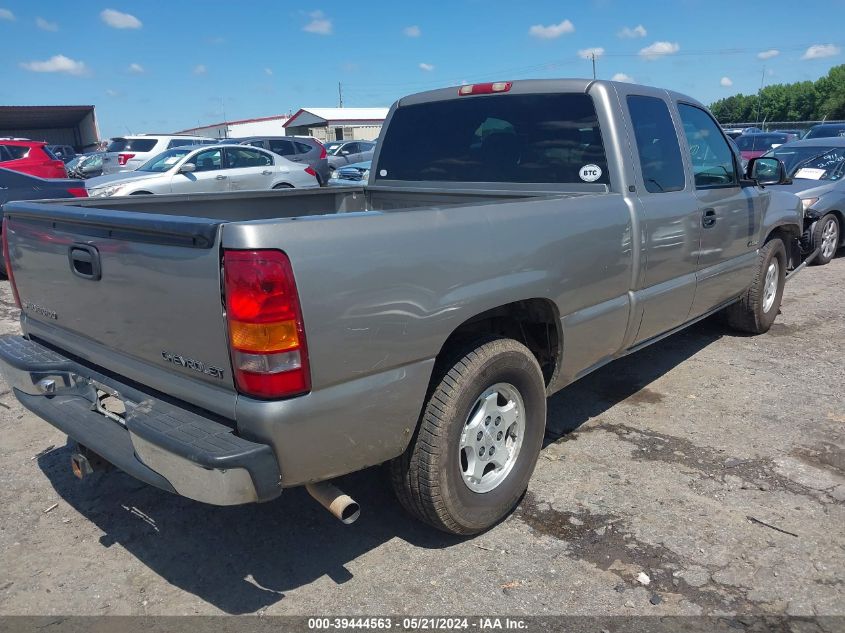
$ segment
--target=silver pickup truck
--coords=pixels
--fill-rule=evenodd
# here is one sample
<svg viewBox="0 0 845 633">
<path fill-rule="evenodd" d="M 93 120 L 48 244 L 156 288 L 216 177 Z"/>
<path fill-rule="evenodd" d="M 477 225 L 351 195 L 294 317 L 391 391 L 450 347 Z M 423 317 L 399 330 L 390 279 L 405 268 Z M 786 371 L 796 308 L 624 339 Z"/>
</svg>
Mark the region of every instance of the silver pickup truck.
<svg viewBox="0 0 845 633">
<path fill-rule="evenodd" d="M 397 102 L 389 113 L 367 186 L 304 191 L 11 203 L 4 206 L 3 247 L 11 284 L 20 307 L 23 336 L 0 337 L 0 367 L 21 403 L 75 440 L 72 465 L 80 478 L 106 462 L 154 486 L 207 503 L 224 505 L 272 500 L 285 488 L 303 485 L 344 522 L 354 520 L 358 506 L 327 481 L 384 462 L 399 499 L 408 511 L 439 529 L 467 535 L 488 528 L 514 508 L 526 488 L 542 445 L 548 396 L 595 369 L 720 310 L 739 331 L 767 332 L 779 310 L 786 271 L 798 263 L 801 210 L 797 197 L 763 185 L 786 179 L 777 159 L 752 160 L 746 174 L 718 124 L 701 104 L 675 92 L 607 81 L 533 80 L 469 85 L 412 95 Z"/>
</svg>

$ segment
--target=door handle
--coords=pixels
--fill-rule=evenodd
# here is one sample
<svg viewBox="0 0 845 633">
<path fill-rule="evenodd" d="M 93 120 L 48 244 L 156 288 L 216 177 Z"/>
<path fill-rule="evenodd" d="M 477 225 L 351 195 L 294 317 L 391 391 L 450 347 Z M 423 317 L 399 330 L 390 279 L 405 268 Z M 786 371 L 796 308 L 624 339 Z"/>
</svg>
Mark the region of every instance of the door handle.
<svg viewBox="0 0 845 633">
<path fill-rule="evenodd" d="M 709 208 L 703 211 L 702 222 L 702 226 L 705 228 L 710 228 L 714 226 L 716 222 L 717 218 L 715 209 Z"/>
<path fill-rule="evenodd" d="M 273 172 L 269 170 L 264 170 L 260 173 L 263 175 L 272 175 Z"/>
<path fill-rule="evenodd" d="M 94 246 L 83 244 L 76 244 L 69 248 L 68 255 L 70 266 L 73 273 L 81 278 L 96 281 L 101 278 L 101 268 L 99 252 Z"/>
<path fill-rule="evenodd" d="M 223 180 L 227 178 L 227 176 L 223 175 L 217 175 L 216 178 L 218 180 Z"/>
</svg>

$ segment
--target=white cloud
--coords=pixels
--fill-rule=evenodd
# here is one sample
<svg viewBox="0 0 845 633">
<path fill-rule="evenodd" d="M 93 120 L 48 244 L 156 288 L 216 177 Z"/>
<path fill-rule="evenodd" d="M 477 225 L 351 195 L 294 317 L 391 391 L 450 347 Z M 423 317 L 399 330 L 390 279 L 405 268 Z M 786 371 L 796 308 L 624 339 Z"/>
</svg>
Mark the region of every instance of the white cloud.
<svg viewBox="0 0 845 633">
<path fill-rule="evenodd" d="M 601 47 L 592 47 L 594 48 L 579 49 L 577 55 L 583 59 L 590 60 L 594 55 L 596 59 L 601 57 L 604 53 L 605 49 Z"/>
<path fill-rule="evenodd" d="M 118 91 L 111 89 L 105 89 L 105 94 L 110 97 L 117 97 L 121 95 L 122 94 Z"/>
<path fill-rule="evenodd" d="M 54 32 L 59 30 L 58 22 L 51 22 L 41 17 L 36 17 L 35 23 L 38 28 L 42 30 Z"/>
<path fill-rule="evenodd" d="M 14 21 L 16 18 L 12 11 L 4 8 L 0 8 L 0 20 L 10 21 Z"/>
<path fill-rule="evenodd" d="M 733 81 L 728 77 L 727 76 L 723 76 L 720 80 L 720 85 L 723 87 L 730 87 L 733 85 Z"/>
<path fill-rule="evenodd" d="M 194 75 L 203 75 L 207 73 L 207 69 L 205 65 L 204 64 L 200 64 L 196 66 L 195 66 L 192 72 L 193 72 Z"/>
<path fill-rule="evenodd" d="M 540 24 L 531 26 L 529 30 L 529 35 L 541 39 L 554 39 L 559 37 L 562 35 L 571 33 L 575 31 L 575 27 L 571 21 L 566 19 L 558 24 L 554 24 L 546 26 Z"/>
<path fill-rule="evenodd" d="M 322 11 L 318 10 L 309 13 L 311 21 L 303 27 L 303 31 L 320 35 L 331 35 L 333 32 L 333 28 L 332 21 L 326 17 Z"/>
<path fill-rule="evenodd" d="M 431 64 L 425 63 L 420 63 L 419 66 L 420 69 L 427 72 L 433 71 L 435 68 L 435 66 Z"/>
<path fill-rule="evenodd" d="M 639 38 L 646 37 L 647 31 L 643 25 L 640 24 L 633 28 L 624 27 L 619 31 L 617 35 L 621 38 Z"/>
<path fill-rule="evenodd" d="M 421 31 L 420 27 L 416 25 L 412 25 L 404 28 L 403 32 L 405 36 L 413 38 L 417 38 L 421 36 Z"/>
<path fill-rule="evenodd" d="M 270 68 L 264 68 L 264 73 L 269 76 L 272 76 L 273 74 L 273 70 Z"/>
<path fill-rule="evenodd" d="M 638 54 L 647 60 L 652 61 L 660 58 L 660 57 L 677 53 L 680 49 L 678 42 L 657 41 L 652 44 L 640 50 Z"/>
<path fill-rule="evenodd" d="M 802 60 L 810 60 L 831 57 L 839 54 L 841 50 L 838 46 L 831 44 L 819 44 L 810 46 L 801 57 Z"/>
<path fill-rule="evenodd" d="M 635 83 L 634 78 L 624 73 L 619 72 L 613 75 L 611 79 L 614 81 L 630 83 Z"/>
<path fill-rule="evenodd" d="M 143 66 L 137 63 L 132 63 L 128 66 L 127 71 L 132 74 L 143 74 L 146 72 Z"/>
<path fill-rule="evenodd" d="M 138 29 L 142 27 L 142 23 L 138 18 L 133 15 L 110 9 L 105 9 L 100 14 L 102 21 L 110 27 L 118 29 Z"/>
<path fill-rule="evenodd" d="M 64 73 L 72 75 L 84 75 L 89 71 L 84 62 L 71 59 L 63 55 L 59 54 L 52 57 L 48 60 L 42 61 L 34 61 L 21 63 L 20 66 L 25 69 L 33 72 L 50 73 Z"/>
<path fill-rule="evenodd" d="M 779 55 L 780 51 L 776 49 L 770 49 L 765 51 L 759 52 L 756 57 L 761 60 L 767 60 L 775 57 Z"/>
</svg>

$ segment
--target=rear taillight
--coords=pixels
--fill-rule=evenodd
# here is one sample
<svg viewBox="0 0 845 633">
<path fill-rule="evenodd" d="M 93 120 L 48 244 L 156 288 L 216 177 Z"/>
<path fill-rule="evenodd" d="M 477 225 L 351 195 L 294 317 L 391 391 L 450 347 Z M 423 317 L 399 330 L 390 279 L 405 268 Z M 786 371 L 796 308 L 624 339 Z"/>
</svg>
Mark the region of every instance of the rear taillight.
<svg viewBox="0 0 845 633">
<path fill-rule="evenodd" d="M 320 148 L 321 152 L 319 158 L 322 159 L 326 159 L 327 157 L 327 152 L 325 148 L 322 144 L 320 144 Z"/>
<path fill-rule="evenodd" d="M 317 178 L 317 174 L 315 170 L 310 166 L 303 170 L 310 175 L 316 178 Z"/>
<path fill-rule="evenodd" d="M 118 165 L 123 166 L 131 159 L 136 155 L 133 153 L 118 153 Z"/>
<path fill-rule="evenodd" d="M 291 264 L 286 254 L 276 250 L 225 250 L 224 255 L 224 285 L 230 345 L 235 382 L 240 393 L 261 398 L 280 398 L 300 395 L 310 390 L 310 377 L 306 342 L 301 310 Z"/>
<path fill-rule="evenodd" d="M 10 260 L 8 241 L 8 218 L 4 216 L 2 223 L 2 251 L 6 272 L 13 294 L 15 304 L 19 309 L 22 307 L 18 292 L 14 278 Z"/>
<path fill-rule="evenodd" d="M 84 188 L 68 188 L 66 191 L 74 197 L 88 197 L 88 191 Z"/>
</svg>

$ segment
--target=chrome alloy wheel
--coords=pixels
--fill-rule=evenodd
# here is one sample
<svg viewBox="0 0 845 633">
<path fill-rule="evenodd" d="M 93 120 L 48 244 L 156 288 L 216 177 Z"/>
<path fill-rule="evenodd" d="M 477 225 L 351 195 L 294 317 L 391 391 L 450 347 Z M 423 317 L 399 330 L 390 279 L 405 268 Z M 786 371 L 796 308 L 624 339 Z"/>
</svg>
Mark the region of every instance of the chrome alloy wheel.
<svg viewBox="0 0 845 633">
<path fill-rule="evenodd" d="M 459 448 L 459 465 L 464 483 L 472 492 L 485 493 L 496 488 L 507 478 L 517 460 L 521 448 L 525 426 L 525 406 L 519 391 L 510 383 L 497 383 L 485 390 L 478 398 L 471 409 L 461 434 Z"/>
<path fill-rule="evenodd" d="M 765 277 L 763 299 L 763 312 L 768 313 L 774 304 L 778 289 L 779 275 L 779 264 L 777 259 L 772 259 L 767 269 Z"/>
<path fill-rule="evenodd" d="M 822 256 L 826 259 L 832 258 L 837 248 L 839 240 L 837 223 L 835 219 L 831 217 L 827 221 L 824 226 L 822 232 L 822 239 L 821 250 Z"/>
</svg>

